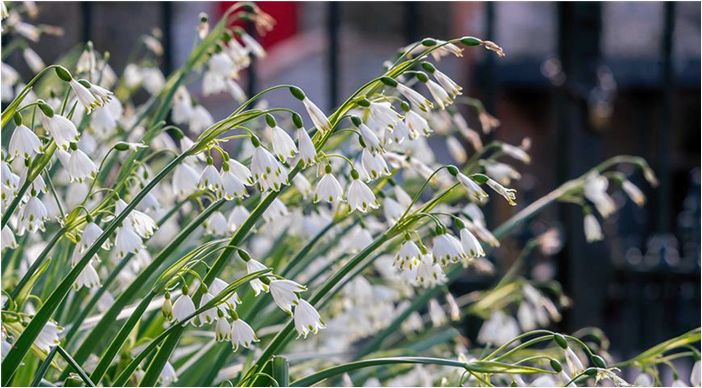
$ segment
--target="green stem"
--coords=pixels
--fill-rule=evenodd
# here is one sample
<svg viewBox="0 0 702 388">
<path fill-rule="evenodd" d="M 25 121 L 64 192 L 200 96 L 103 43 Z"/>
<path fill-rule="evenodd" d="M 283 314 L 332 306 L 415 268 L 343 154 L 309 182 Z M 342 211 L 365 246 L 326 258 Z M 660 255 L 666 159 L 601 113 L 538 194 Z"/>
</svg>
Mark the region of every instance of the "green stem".
<svg viewBox="0 0 702 388">
<path fill-rule="evenodd" d="M 186 157 L 184 153 L 172 161 L 161 170 L 135 197 L 120 214 L 114 218 L 86 253 L 57 287 L 37 312 L 35 316 L 17 339 L 10 351 L 2 362 L 2 384 L 7 385 L 34 341 L 70 290 L 77 277 L 115 230 L 126 218 L 142 199 Z"/>
<path fill-rule="evenodd" d="M 448 366 L 452 367 L 463 368 L 470 370 L 470 364 L 454 360 L 438 358 L 422 357 L 390 357 L 386 358 L 380 358 L 364 360 L 349 363 L 328 368 L 290 383 L 290 387 L 302 387 L 311 386 L 325 379 L 339 375 L 354 370 L 364 368 L 393 364 L 422 364 Z"/>
<path fill-rule="evenodd" d="M 149 284 L 149 280 L 152 276 L 166 261 L 179 245 L 186 241 L 187 237 L 203 223 L 208 217 L 222 206 L 225 202 L 223 199 L 212 204 L 187 225 L 178 235 L 173 238 L 173 243 L 164 248 L 144 270 L 140 272 L 136 279 L 132 282 L 126 290 L 120 294 L 111 307 L 103 315 L 101 319 L 82 343 L 76 353 L 75 358 L 82 364 L 94 350 L 95 346 L 109 329 L 124 306 L 131 302 L 137 295 L 142 288 Z M 79 326 L 82 320 L 74 322 L 74 325 Z"/>
</svg>

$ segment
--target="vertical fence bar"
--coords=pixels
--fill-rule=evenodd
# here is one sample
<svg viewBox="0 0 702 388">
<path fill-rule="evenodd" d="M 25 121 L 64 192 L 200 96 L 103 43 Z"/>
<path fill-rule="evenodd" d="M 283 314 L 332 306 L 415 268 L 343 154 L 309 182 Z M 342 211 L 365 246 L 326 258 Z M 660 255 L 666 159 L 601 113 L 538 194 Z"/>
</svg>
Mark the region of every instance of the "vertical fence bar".
<svg viewBox="0 0 702 388">
<path fill-rule="evenodd" d="M 589 119 L 589 111 L 586 99 L 589 92 L 596 84 L 598 66 L 601 60 L 602 3 L 564 2 L 558 4 L 558 51 L 563 70 L 568 80 L 568 86 L 559 92 L 556 101 L 558 155 L 557 172 L 559 183 L 579 175 L 603 159 L 602 137 L 593 131 Z M 565 245 L 560 259 L 559 279 L 566 289 L 566 293 L 574 298 L 574 308 L 566 312 L 566 320 L 570 328 L 601 324 L 602 304 L 606 295 L 606 280 L 612 265 L 602 243 L 589 244 L 585 241 L 583 227 L 583 214 L 578 207 L 562 205 L 559 209 L 565 224 Z M 570 94 L 564 89 L 572 89 L 582 91 Z"/>
<path fill-rule="evenodd" d="M 340 11 L 341 3 L 337 2 L 330 2 L 327 6 L 328 13 L 327 18 L 328 57 L 327 60 L 328 69 L 329 103 L 329 111 L 333 110 L 338 105 L 339 91 L 339 39 Z"/>
<path fill-rule="evenodd" d="M 91 1 L 80 2 L 80 9 L 82 22 L 81 31 L 82 42 L 86 42 L 90 40 L 91 33 L 92 27 L 92 7 L 93 5 Z"/>
<path fill-rule="evenodd" d="M 419 20 L 419 2 L 403 2 L 404 18 L 404 30 L 406 42 L 408 44 L 417 41 L 419 38 L 419 30 L 418 26 Z"/>
<path fill-rule="evenodd" d="M 661 49 L 661 81 L 662 101 L 661 123 L 657 141 L 658 145 L 656 165 L 658 175 L 660 179 L 660 186 L 656 189 L 657 197 L 656 232 L 662 233 L 671 231 L 671 190 L 671 165 L 670 156 L 672 152 L 672 115 L 675 84 L 672 52 L 674 42 L 673 38 L 675 18 L 675 5 L 672 1 L 663 3 L 664 11 L 664 25 Z"/>
<path fill-rule="evenodd" d="M 251 56 L 251 61 L 247 71 L 247 83 L 246 92 L 248 97 L 252 96 L 256 93 L 257 85 L 257 76 L 256 67 L 257 61 L 255 56 Z M 247 22 L 246 27 L 247 33 L 256 39 L 256 31 L 255 26 L 253 22 Z"/>
<path fill-rule="evenodd" d="M 171 32 L 173 9 L 173 4 L 169 1 L 160 2 L 161 6 L 161 12 L 162 40 L 162 44 L 164 51 L 162 66 L 162 71 L 166 74 L 170 74 L 173 68 L 172 41 L 172 36 Z"/>
</svg>

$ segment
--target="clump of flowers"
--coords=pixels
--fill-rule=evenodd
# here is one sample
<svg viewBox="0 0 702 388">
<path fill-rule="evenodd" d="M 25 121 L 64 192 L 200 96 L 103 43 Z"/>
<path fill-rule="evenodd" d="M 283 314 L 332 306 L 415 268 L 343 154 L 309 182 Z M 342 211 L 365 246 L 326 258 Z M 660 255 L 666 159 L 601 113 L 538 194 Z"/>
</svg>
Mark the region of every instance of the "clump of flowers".
<svg viewBox="0 0 702 388">
<path fill-rule="evenodd" d="M 445 41 L 427 38 L 403 49 L 383 73 L 368 81 L 333 112 L 324 112 L 300 88 L 290 85 L 274 86 L 247 97 L 237 82 L 238 74 L 267 53 L 254 37 L 232 23 L 240 19 L 253 23 L 263 34 L 275 21 L 253 3 L 235 3 L 214 26 L 203 13 L 193 36 L 199 41 L 182 68 L 166 76 L 154 65 L 163 51 L 157 33 L 142 38 L 144 57 L 129 64 L 120 77 L 110 68 L 109 57 L 87 42 L 77 60 L 47 66 L 30 48 L 23 56 L 36 74 L 26 85 L 8 64 L 2 63 L 3 136 L 10 136 L 2 152 L 2 357 L 2 385 L 71 384 L 102 385 L 222 385 L 291 385 L 310 385 L 337 376 L 347 384 L 374 383 L 366 374 L 344 374 L 370 365 L 425 364 L 382 377 L 384 382 L 407 385 L 538 384 L 623 383 L 604 347 L 595 350 L 580 338 L 544 330 L 568 303 L 567 297 L 510 270 L 492 289 L 456 297 L 445 286 L 466 270 L 485 275 L 496 271 L 487 257 L 511 231 L 551 202 L 566 201 L 583 207 L 586 238 L 593 242 L 605 237 L 599 222 L 618 210 L 608 191 L 616 185 L 638 205 L 644 205 L 644 195 L 616 166 L 632 163 L 654 185 L 655 177 L 643 159 L 626 156 L 610 159 L 545 196 L 538 206 L 523 206 L 513 184 L 522 177 L 506 158 L 529 164 L 528 147 L 496 142 L 483 146 L 480 132 L 492 132 L 500 123 L 439 68 L 440 58 L 479 46 L 504 57 L 498 44 L 469 36 Z M 454 331 L 420 352 L 432 357 L 367 358 L 389 348 L 401 355 L 420 334 L 433 335 L 469 313 L 485 319 L 477 340 L 486 350 L 465 349 L 460 333 Z M 3 6 L 3 32 L 29 43 L 56 29 L 27 23 L 35 9 L 30 4 Z M 227 94 L 238 107 L 218 120 L 188 91 L 187 84 L 201 78 L 203 94 Z M 480 206 L 497 199 L 521 210 L 494 230 L 486 222 Z M 525 245 L 523 256 L 538 246 L 547 255 L 559 250 L 558 234 L 550 230 Z M 439 164 L 426 140 L 432 135 L 444 139 L 456 164 Z M 618 366 L 635 365 L 644 369 L 666 362 L 662 351 L 648 353 Z M 292 340 L 294 350 L 316 355 L 293 370 L 283 356 Z M 462 103 L 476 109 L 482 129 L 470 129 L 459 108 Z M 261 101 L 270 93 L 287 94 L 289 106 L 269 107 Z M 698 329 L 678 338 L 669 352 L 700 339 Z M 136 93 L 143 89 L 152 97 L 140 104 Z M 39 87 L 39 81 L 52 84 L 50 93 Z M 344 363 L 316 373 L 331 363 Z"/>
</svg>

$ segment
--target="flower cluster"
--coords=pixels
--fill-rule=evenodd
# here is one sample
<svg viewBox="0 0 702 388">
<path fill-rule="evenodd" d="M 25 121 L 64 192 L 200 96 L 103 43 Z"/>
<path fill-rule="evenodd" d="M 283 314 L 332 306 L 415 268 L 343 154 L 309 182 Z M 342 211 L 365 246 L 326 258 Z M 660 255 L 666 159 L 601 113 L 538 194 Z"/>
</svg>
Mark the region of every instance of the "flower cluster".
<svg viewBox="0 0 702 388">
<path fill-rule="evenodd" d="M 202 13 L 194 37 L 197 44 L 181 69 L 167 76 L 156 66 L 164 50 L 157 30 L 141 38 L 136 57 L 119 76 L 110 68 L 108 55 L 87 42 L 76 59 L 49 66 L 28 46 L 44 33 L 55 34 L 58 30 L 28 23 L 36 9 L 31 3 L 3 8 L 3 32 L 23 41 L 22 56 L 36 76 L 25 85 L 10 64 L 2 63 L 3 135 L 10 134 L 1 160 L 3 283 L 3 385 L 11 384 L 25 358 L 31 348 L 43 358 L 71 351 L 73 367 L 80 366 L 85 384 L 169 385 L 192 373 L 204 352 L 222 350 L 221 363 L 234 351 L 235 367 L 221 367 L 221 375 L 245 365 L 235 384 L 258 385 L 274 355 L 282 353 L 296 330 L 297 348 L 363 357 L 379 349 L 389 336 L 412 337 L 472 313 L 485 319 L 477 341 L 496 345 L 520 343 L 513 338 L 557 320 L 565 299 L 555 303 L 533 282 L 519 276 L 481 294 L 453 296 L 444 287 L 466 269 L 481 276 L 496 272 L 487 256 L 509 230 L 535 214 L 528 208 L 501 232 L 491 231 L 481 207 L 495 195 L 511 206 L 518 206 L 515 185 L 522 175 L 513 162 L 530 164 L 528 139 L 518 146 L 496 141 L 484 145 L 481 137 L 500 126 L 478 101 L 464 95 L 462 87 L 438 67 L 446 56 L 461 57 L 466 47 L 478 46 L 504 56 L 497 44 L 468 36 L 448 41 L 427 38 L 401 50 L 396 61 L 332 112 L 324 112 L 298 86 L 274 86 L 247 97 L 237 81 L 254 59 L 265 59 L 267 52 L 237 21 L 250 22 L 262 33 L 274 26 L 272 18 L 252 3 L 235 3 L 215 25 Z M 637 205 L 645 202 L 640 190 L 608 163 L 565 186 L 553 199 L 574 202 L 585 208 L 585 232 L 589 241 L 603 237 L 590 205 L 605 219 L 616 211 L 617 204 L 607 193 L 609 182 L 616 182 Z M 216 118 L 198 99 L 212 95 L 227 95 L 239 105 L 225 118 Z M 396 378 L 396 382 L 431 384 L 434 370 L 428 365 Z M 562 349 L 569 371 L 561 380 L 587 371 L 573 350 Z M 68 385 L 76 375 L 51 369 L 50 359 L 39 371 L 53 382 Z M 278 91 L 288 92 L 291 107 L 269 107 L 264 97 Z M 428 138 L 442 139 L 453 164 L 442 164 Z M 556 252 L 558 237 L 549 232 L 537 238 L 543 252 Z M 469 370 L 471 360 L 457 347 L 456 358 Z M 212 373 L 205 385 L 233 378 Z M 54 82 L 50 92 L 36 86 L 38 79 Z M 470 128 L 466 114 L 477 114 L 478 129 Z M 634 162 L 653 181 L 651 170 L 639 159 Z M 188 86 L 194 79 L 202 82 L 201 94 Z M 103 341 L 105 333 L 116 333 L 111 341 Z M 321 355 L 314 367 L 327 362 Z"/>
</svg>

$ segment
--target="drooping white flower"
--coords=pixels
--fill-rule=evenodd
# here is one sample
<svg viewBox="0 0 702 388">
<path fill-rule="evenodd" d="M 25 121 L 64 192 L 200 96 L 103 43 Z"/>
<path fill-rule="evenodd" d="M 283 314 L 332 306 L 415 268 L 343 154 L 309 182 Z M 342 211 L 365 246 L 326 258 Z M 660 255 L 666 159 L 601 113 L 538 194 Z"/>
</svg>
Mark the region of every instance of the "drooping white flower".
<svg viewBox="0 0 702 388">
<path fill-rule="evenodd" d="M 410 130 L 409 137 L 411 139 L 415 139 L 420 136 L 429 134 L 431 131 L 427 120 L 417 113 L 411 110 L 406 113 L 404 121 L 407 126 Z"/>
<path fill-rule="evenodd" d="M 646 373 L 640 373 L 636 378 L 633 383 L 633 386 L 640 387 L 654 387 L 655 383 L 653 377 L 650 375 Z"/>
<path fill-rule="evenodd" d="M 122 227 L 118 228 L 116 233 L 115 240 L 114 250 L 117 258 L 121 258 L 130 253 L 135 253 L 144 248 L 141 237 L 135 232 L 131 224 L 125 223 Z"/>
<path fill-rule="evenodd" d="M 43 70 L 46 66 L 44 62 L 40 56 L 32 49 L 26 46 L 22 51 L 23 58 L 32 72 L 36 74 Z"/>
<path fill-rule="evenodd" d="M 446 143 L 449 153 L 454 160 L 459 164 L 464 164 L 468 161 L 468 156 L 464 147 L 456 137 L 449 135 L 446 139 Z"/>
<path fill-rule="evenodd" d="M 448 233 L 443 233 L 433 238 L 432 249 L 432 254 L 436 262 L 443 266 L 447 265 L 451 262 L 456 262 L 464 260 L 468 258 L 460 241 L 452 235 Z"/>
<path fill-rule="evenodd" d="M 193 108 L 190 118 L 189 123 L 189 127 L 192 132 L 196 133 L 200 133 L 209 127 L 214 123 L 214 119 L 207 109 L 200 105 L 198 105 Z"/>
<path fill-rule="evenodd" d="M 412 107 L 421 111 L 426 112 L 432 108 L 433 106 L 432 102 L 425 97 L 420 93 L 411 88 L 404 85 L 398 82 L 397 88 L 398 92 L 404 96 L 410 103 Z"/>
<path fill-rule="evenodd" d="M 90 288 L 94 288 L 100 286 L 100 279 L 96 270 L 92 265 L 92 263 L 87 263 L 89 264 L 85 266 L 76 279 L 73 285 L 74 289 L 78 290 L 82 287 Z"/>
<path fill-rule="evenodd" d="M 72 262 L 74 266 L 81 257 L 95 242 L 102 235 L 103 231 L 98 225 L 93 222 L 88 222 L 84 228 L 79 240 L 74 251 Z M 106 250 L 110 248 L 111 244 L 109 240 L 107 240 L 102 244 L 102 248 Z"/>
<path fill-rule="evenodd" d="M 484 202 L 488 198 L 488 194 L 481 188 L 479 184 L 469 177 L 464 174 L 459 172 L 457 176 L 458 181 L 465 187 L 468 192 L 468 196 L 474 201 L 480 203 Z"/>
<path fill-rule="evenodd" d="M 380 132 L 393 129 L 397 121 L 401 120 L 401 116 L 393 109 L 391 104 L 387 102 L 371 102 L 369 108 L 370 114 L 367 122 L 370 127 Z"/>
<path fill-rule="evenodd" d="M 390 133 L 386 132 L 386 136 L 389 136 L 392 141 L 398 144 L 401 144 L 405 138 L 409 138 L 412 131 L 405 122 L 401 120 L 397 122 Z M 387 138 L 383 141 L 389 142 Z"/>
<path fill-rule="evenodd" d="M 72 152 L 68 162 L 68 173 L 71 181 L 83 182 L 86 179 L 93 179 L 97 172 L 97 167 L 93 161 L 80 149 L 77 149 Z"/>
<path fill-rule="evenodd" d="M 209 290 L 213 296 L 216 296 L 225 290 L 228 285 L 225 281 L 219 278 L 215 278 L 209 288 Z M 233 310 L 241 302 L 238 297 L 238 293 L 235 292 L 225 300 L 226 304 L 221 304 L 218 306 L 221 311 L 224 312 L 226 311 L 227 303 Z"/>
<path fill-rule="evenodd" d="M 587 242 L 593 242 L 602 240 L 604 237 L 602 233 L 601 227 L 596 217 L 592 214 L 586 214 L 584 217 L 584 231 Z"/>
<path fill-rule="evenodd" d="M 173 304 L 173 318 L 177 321 L 181 323 L 186 323 L 186 321 L 196 310 L 195 305 L 190 295 L 187 294 L 187 286 L 184 291 Z"/>
<path fill-rule="evenodd" d="M 221 316 L 222 317 L 218 317 L 215 323 L 215 340 L 219 342 L 227 341 L 231 339 L 231 325 L 225 317 Z"/>
<path fill-rule="evenodd" d="M 234 68 L 234 64 L 231 58 L 227 54 L 223 52 L 215 53 L 209 58 L 208 65 L 209 71 L 213 72 L 221 76 L 229 76 Z"/>
<path fill-rule="evenodd" d="M 193 111 L 192 102 L 190 95 L 185 87 L 181 86 L 176 91 L 172 108 L 171 114 L 171 118 L 175 124 L 180 124 L 189 123 Z"/>
<path fill-rule="evenodd" d="M 217 319 L 217 310 L 216 306 L 211 308 L 206 310 L 202 312 L 198 315 L 198 320 L 200 325 L 205 324 L 209 324 L 213 322 Z M 202 308 L 214 298 L 214 295 L 207 292 L 202 295 L 199 303 L 199 307 Z"/>
<path fill-rule="evenodd" d="M 234 174 L 238 177 L 241 182 L 247 185 L 251 185 L 254 183 L 251 172 L 248 167 L 247 167 L 241 163 L 234 159 L 230 159 L 226 162 L 230 170 Z"/>
<path fill-rule="evenodd" d="M 200 177 L 198 183 L 199 188 L 204 189 L 210 190 L 214 192 L 219 192 L 222 188 L 222 177 L 216 167 L 212 164 L 208 163 L 208 165 L 204 168 Z"/>
<path fill-rule="evenodd" d="M 319 181 L 316 186 L 314 194 L 314 202 L 325 201 L 329 203 L 335 203 L 343 200 L 343 189 L 337 179 L 331 173 L 331 167 L 327 165 L 325 173 Z"/>
<path fill-rule="evenodd" d="M 285 279 L 280 280 L 272 280 L 269 285 L 269 290 L 274 301 L 280 309 L 287 313 L 292 314 L 292 307 L 298 303 L 299 298 L 297 294 L 306 290 L 306 287 L 296 282 Z"/>
<path fill-rule="evenodd" d="M 406 208 L 412 206 L 412 202 L 413 202 L 412 198 L 402 187 L 398 185 L 394 185 L 393 190 L 394 193 L 397 200 L 400 204 Z"/>
<path fill-rule="evenodd" d="M 293 157 L 298 151 L 297 147 L 292 139 L 285 130 L 284 130 L 277 125 L 271 128 L 271 132 L 272 146 L 274 154 L 282 161 L 286 160 Z"/>
<path fill-rule="evenodd" d="M 448 319 L 444 310 L 436 299 L 432 298 L 429 302 L 429 314 L 431 322 L 433 327 L 437 327 L 441 326 L 446 323 Z"/>
<path fill-rule="evenodd" d="M 273 155 L 259 144 L 254 151 L 251 164 L 251 170 L 254 179 L 257 183 L 261 191 L 279 191 L 282 186 L 288 184 L 288 171 Z"/>
<path fill-rule="evenodd" d="M 167 361 L 164 366 L 159 376 L 160 382 L 163 386 L 169 386 L 178 380 L 177 372 L 170 362 Z"/>
<path fill-rule="evenodd" d="M 691 386 L 696 387 L 701 387 L 702 373 L 701 365 L 699 360 L 697 360 L 694 364 L 692 368 L 690 378 L 690 382 Z"/>
<path fill-rule="evenodd" d="M 261 292 L 268 292 L 269 288 L 268 284 L 264 283 L 258 278 L 250 280 L 249 283 L 254 291 L 257 297 Z M 267 267 L 254 259 L 251 259 L 246 262 L 247 271 L 247 275 L 253 273 L 267 269 Z"/>
<path fill-rule="evenodd" d="M 565 359 L 568 373 L 571 377 L 574 377 L 584 370 L 585 368 L 577 355 L 570 347 L 566 347 L 564 351 L 565 355 Z"/>
<path fill-rule="evenodd" d="M 521 179 L 521 174 L 508 164 L 497 162 L 485 162 L 481 163 L 485 169 L 486 174 L 498 182 L 503 185 L 509 185 L 512 180 L 517 180 Z"/>
<path fill-rule="evenodd" d="M 218 236 L 222 236 L 227 235 L 230 229 L 227 220 L 221 212 L 217 211 L 210 216 L 206 222 L 205 227 L 207 233 L 213 235 Z"/>
<path fill-rule="evenodd" d="M 373 238 L 370 232 L 365 228 L 360 226 L 356 226 L 353 230 L 348 238 L 343 245 L 345 250 L 346 250 L 350 253 L 355 253 L 359 252 L 365 248 L 373 242 Z"/>
<path fill-rule="evenodd" d="M 608 183 L 608 179 L 605 177 L 596 173 L 591 173 L 586 177 L 583 188 L 585 197 L 594 204 L 598 211 L 605 219 L 615 212 L 616 206 L 612 198 L 607 194 Z"/>
<path fill-rule="evenodd" d="M 460 232 L 460 240 L 462 245 L 465 252 L 469 258 L 484 257 L 485 253 L 478 239 L 467 228 L 463 228 Z"/>
<path fill-rule="evenodd" d="M 300 193 L 304 197 L 302 198 L 307 198 L 313 191 L 312 185 L 303 174 L 297 174 L 293 179 L 293 183 L 295 187 Z"/>
<path fill-rule="evenodd" d="M 296 132 L 297 136 L 298 145 L 300 153 L 300 158 L 302 161 L 304 166 L 308 166 L 313 164 L 316 162 L 317 158 L 316 150 L 312 141 L 307 131 L 303 128 L 298 128 Z"/>
<path fill-rule="evenodd" d="M 90 112 L 97 107 L 102 106 L 102 102 L 98 99 L 91 93 L 89 89 L 80 82 L 74 79 L 68 82 L 71 88 L 75 94 L 80 104 L 84 107 L 87 112 Z"/>
<path fill-rule="evenodd" d="M 12 157 L 17 157 L 30 158 L 41 151 L 41 146 L 42 144 L 40 140 L 33 131 L 24 125 L 21 124 L 15 128 L 10 139 L 8 147 L 9 153 Z"/>
<path fill-rule="evenodd" d="M 145 90 L 147 90 L 150 94 L 154 95 L 158 94 L 162 90 L 164 86 L 166 81 L 164 76 L 160 69 L 153 67 L 146 67 L 140 69 L 140 80 Z"/>
<path fill-rule="evenodd" d="M 273 222 L 279 220 L 283 217 L 287 216 L 290 213 L 285 205 L 279 198 L 275 198 L 264 212 L 262 216 L 266 222 Z"/>
<path fill-rule="evenodd" d="M 79 134 L 74 123 L 64 117 L 54 113 L 51 117 L 46 116 L 42 111 L 41 117 L 42 125 L 50 134 L 58 146 L 66 150 L 69 147 L 70 143 L 78 141 Z"/>
<path fill-rule="evenodd" d="M 390 175 L 390 171 L 388 167 L 386 162 L 381 153 L 374 153 L 365 148 L 362 151 L 361 159 L 361 163 L 363 168 L 368 176 L 368 180 L 373 180 L 386 175 Z"/>
<path fill-rule="evenodd" d="M 516 206 L 516 190 L 504 187 L 501 184 L 490 178 L 489 178 L 486 183 L 491 188 L 496 192 L 507 200 L 508 204 L 512 206 Z"/>
<path fill-rule="evenodd" d="M 306 338 L 309 333 L 317 334 L 318 330 L 324 328 L 325 326 L 318 312 L 313 306 L 303 299 L 300 299 L 294 310 L 294 324 L 299 336 Z"/>
<path fill-rule="evenodd" d="M 236 230 L 240 226 L 247 220 L 250 214 L 248 210 L 242 205 L 238 205 L 233 209 L 228 218 L 228 223 L 229 227 L 232 231 Z"/>
<path fill-rule="evenodd" d="M 519 147 L 509 144 L 503 143 L 501 146 L 502 151 L 507 155 L 513 158 L 521 161 L 527 164 L 531 163 L 531 158 L 525 150 Z"/>
<path fill-rule="evenodd" d="M 14 234 L 10 228 L 9 225 L 5 225 L 2 229 L 1 238 L 0 237 L 1 250 L 5 250 L 7 248 L 14 249 L 18 246 L 15 238 Z"/>
<path fill-rule="evenodd" d="M 237 350 L 240 345 L 246 348 L 250 348 L 252 344 L 259 341 L 253 329 L 245 322 L 237 317 L 231 322 L 231 339 L 232 345 L 234 350 Z"/>
<path fill-rule="evenodd" d="M 98 106 L 105 106 L 108 102 L 112 100 L 113 94 L 111 91 L 99 85 L 95 84 L 89 83 L 90 87 L 88 89 L 93 96 L 98 102 Z"/>
<path fill-rule="evenodd" d="M 622 189 L 626 194 L 635 204 L 639 206 L 643 206 L 646 202 L 646 198 L 642 191 L 634 184 L 627 180 L 622 181 Z"/>
<path fill-rule="evenodd" d="M 3 159 L 0 163 L 0 174 L 2 181 L 3 189 L 10 189 L 8 190 L 3 190 L 3 192 L 10 191 L 15 192 L 19 187 L 20 177 L 12 171 L 8 163 L 7 164 Z"/>
<path fill-rule="evenodd" d="M 382 152 L 383 148 L 376 134 L 365 124 L 361 123 L 358 127 L 359 130 L 364 143 L 365 147 L 374 152 Z"/>
<path fill-rule="evenodd" d="M 111 98 L 104 106 L 96 108 L 93 112 L 90 118 L 91 120 L 91 127 L 100 134 L 107 134 L 116 128 L 119 120 L 123 113 L 124 109 L 120 101 L 115 98 Z"/>
<path fill-rule="evenodd" d="M 255 56 L 259 58 L 265 58 L 266 54 L 265 50 L 258 41 L 250 35 L 244 32 L 239 35 L 244 44 L 245 48 Z"/>
<path fill-rule="evenodd" d="M 190 195 L 197 189 L 200 175 L 189 163 L 181 163 L 175 169 L 172 182 L 173 191 L 180 197 L 185 197 Z"/>
<path fill-rule="evenodd" d="M 383 200 L 383 213 L 385 217 L 389 223 L 394 223 L 404 214 L 405 208 L 400 205 L 397 201 L 389 197 L 385 197 Z"/>
<path fill-rule="evenodd" d="M 434 69 L 433 75 L 438 82 L 445 91 L 453 98 L 454 98 L 462 93 L 462 87 L 459 85 L 449 77 L 437 69 Z"/>
<path fill-rule="evenodd" d="M 32 233 L 38 230 L 44 231 L 44 222 L 48 220 L 48 213 L 46 208 L 42 201 L 35 195 L 30 195 L 29 199 L 22 209 L 18 221 L 21 230 L 25 229 Z"/>
<path fill-rule="evenodd" d="M 500 310 L 495 310 L 488 320 L 484 322 L 478 333 L 478 341 L 483 344 L 490 344 L 498 346 L 502 345 L 510 341 L 515 337 L 519 335 L 519 329 L 517 321 L 513 317 L 509 316 Z"/>
<path fill-rule="evenodd" d="M 244 184 L 240 179 L 238 175 L 234 173 L 228 165 L 224 165 L 221 177 L 222 187 L 222 192 L 225 199 L 231 200 L 235 198 L 245 198 L 248 194 L 248 193 Z"/>
<path fill-rule="evenodd" d="M 140 237 L 149 239 L 157 228 L 156 222 L 148 215 L 133 208 L 127 217 L 127 222 Z M 123 199 L 118 199 L 115 204 L 115 214 L 119 214 L 126 210 L 127 204 Z"/>
<path fill-rule="evenodd" d="M 441 110 L 445 109 L 445 107 L 451 105 L 453 101 L 450 95 L 438 84 L 432 80 L 428 80 L 425 84 L 433 98 L 436 103 Z"/>
<path fill-rule="evenodd" d="M 59 326 L 53 321 L 49 320 L 41 330 L 38 335 L 34 341 L 34 345 L 44 352 L 48 353 L 52 348 L 60 343 L 60 336 L 63 331 L 63 328 Z"/>
<path fill-rule="evenodd" d="M 316 128 L 322 132 L 327 132 L 331 129 L 331 125 L 328 119 L 324 113 L 308 98 L 305 96 L 302 102 L 307 112 Z"/>
<path fill-rule="evenodd" d="M 423 254 L 416 268 L 414 281 L 419 287 L 430 288 L 445 283 L 447 278 L 443 270 L 439 264 L 435 263 L 431 254 Z"/>
<path fill-rule="evenodd" d="M 347 200 L 351 209 L 360 211 L 364 213 L 371 209 L 376 209 L 379 207 L 375 195 L 369 187 L 358 178 L 358 174 L 352 181 L 349 186 L 347 194 Z"/>
<path fill-rule="evenodd" d="M 417 245 L 411 240 L 406 240 L 401 246 L 395 258 L 395 264 L 398 268 L 402 270 L 407 269 L 412 269 L 417 266 L 420 262 L 422 255 L 421 251 Z"/>
</svg>

